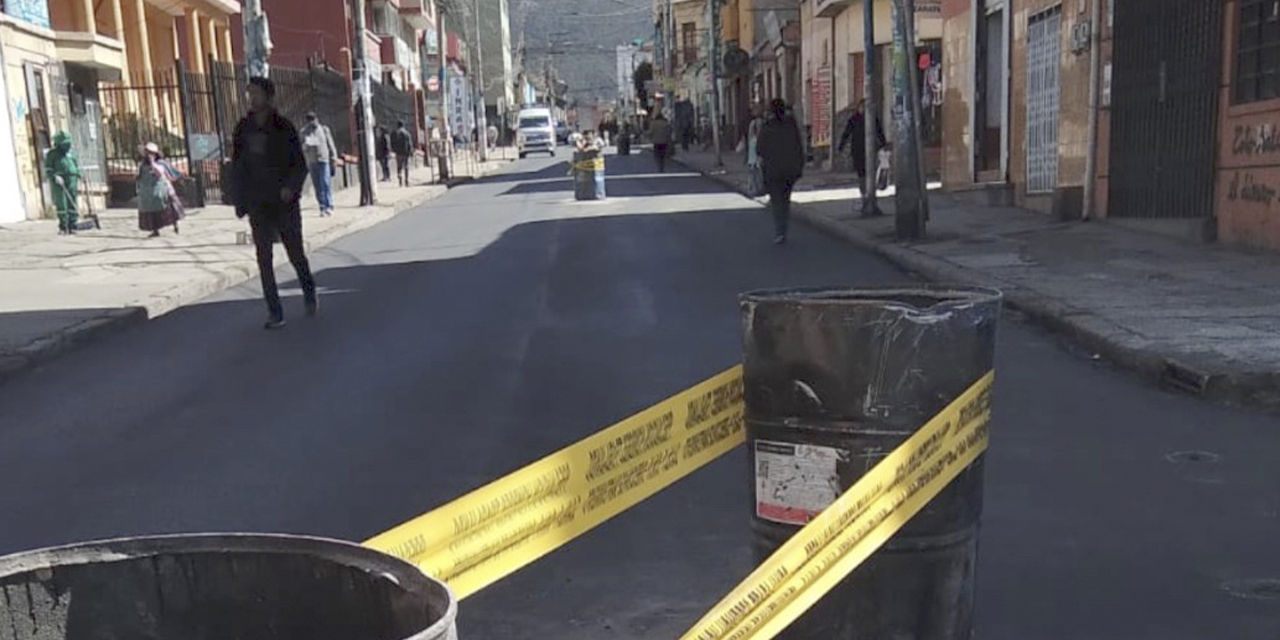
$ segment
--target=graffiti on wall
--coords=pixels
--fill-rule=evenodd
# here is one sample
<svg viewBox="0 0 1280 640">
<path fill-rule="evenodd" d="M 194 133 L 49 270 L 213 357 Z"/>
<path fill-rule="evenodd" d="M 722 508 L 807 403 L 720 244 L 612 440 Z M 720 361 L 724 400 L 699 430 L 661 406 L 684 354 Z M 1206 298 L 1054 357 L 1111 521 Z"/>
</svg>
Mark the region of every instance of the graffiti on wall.
<svg viewBox="0 0 1280 640">
<path fill-rule="evenodd" d="M 1237 125 L 1234 130 L 1232 152 L 1233 156 L 1256 156 L 1280 153 L 1280 127 L 1273 123 L 1265 123 L 1257 125 Z"/>
<path fill-rule="evenodd" d="M 1256 177 L 1253 173 L 1236 171 L 1233 176 L 1228 189 L 1227 198 L 1229 202 L 1241 202 L 1264 205 L 1269 208 L 1276 200 L 1277 192 L 1276 188 L 1267 184 Z"/>
</svg>

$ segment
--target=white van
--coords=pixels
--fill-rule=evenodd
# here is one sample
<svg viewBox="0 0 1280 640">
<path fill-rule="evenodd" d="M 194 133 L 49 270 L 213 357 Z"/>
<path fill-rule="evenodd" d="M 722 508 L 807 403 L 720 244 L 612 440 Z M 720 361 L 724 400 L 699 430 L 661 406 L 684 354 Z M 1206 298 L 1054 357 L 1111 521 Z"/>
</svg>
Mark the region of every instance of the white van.
<svg viewBox="0 0 1280 640">
<path fill-rule="evenodd" d="M 551 110 L 547 108 L 525 108 L 518 113 L 517 134 L 517 147 L 520 158 L 525 158 L 529 153 L 538 152 L 547 152 L 554 158 L 557 144 L 555 126 Z"/>
</svg>

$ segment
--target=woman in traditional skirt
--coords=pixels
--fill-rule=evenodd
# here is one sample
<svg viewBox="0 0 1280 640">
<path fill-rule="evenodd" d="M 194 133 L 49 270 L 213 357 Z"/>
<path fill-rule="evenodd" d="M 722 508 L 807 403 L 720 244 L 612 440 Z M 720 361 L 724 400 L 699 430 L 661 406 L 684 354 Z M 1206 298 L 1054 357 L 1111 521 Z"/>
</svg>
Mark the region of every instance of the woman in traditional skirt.
<svg viewBox="0 0 1280 640">
<path fill-rule="evenodd" d="M 181 174 L 163 158 L 159 148 L 155 143 L 147 143 L 143 149 L 143 158 L 139 168 L 137 184 L 139 215 L 139 229 L 151 232 L 150 237 L 158 237 L 162 228 L 172 226 L 176 235 L 179 231 L 178 221 L 184 217 L 184 210 L 173 183 L 180 178 Z"/>
</svg>

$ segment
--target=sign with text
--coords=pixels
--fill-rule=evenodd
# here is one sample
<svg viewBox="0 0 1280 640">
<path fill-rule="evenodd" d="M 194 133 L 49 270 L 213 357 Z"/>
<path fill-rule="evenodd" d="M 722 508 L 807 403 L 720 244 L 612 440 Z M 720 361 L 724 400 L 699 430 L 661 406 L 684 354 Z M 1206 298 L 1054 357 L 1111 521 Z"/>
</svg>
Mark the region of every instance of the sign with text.
<svg viewBox="0 0 1280 640">
<path fill-rule="evenodd" d="M 825 66 L 818 69 L 811 86 L 811 121 L 810 124 L 813 147 L 828 147 L 832 145 L 832 70 L 830 66 Z"/>
</svg>

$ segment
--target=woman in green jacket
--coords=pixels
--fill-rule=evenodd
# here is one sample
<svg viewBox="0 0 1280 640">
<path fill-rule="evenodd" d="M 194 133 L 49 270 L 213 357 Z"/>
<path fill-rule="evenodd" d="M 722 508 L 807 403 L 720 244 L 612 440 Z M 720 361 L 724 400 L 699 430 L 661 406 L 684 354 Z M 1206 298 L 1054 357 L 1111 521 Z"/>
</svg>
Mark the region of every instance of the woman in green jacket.
<svg viewBox="0 0 1280 640">
<path fill-rule="evenodd" d="M 64 131 L 58 131 L 53 138 L 53 147 L 46 156 L 45 161 L 46 174 L 51 184 L 51 191 L 54 205 L 57 211 L 60 234 L 74 234 L 78 218 L 78 192 L 81 173 L 69 134 Z"/>
</svg>

